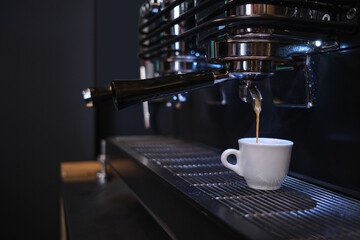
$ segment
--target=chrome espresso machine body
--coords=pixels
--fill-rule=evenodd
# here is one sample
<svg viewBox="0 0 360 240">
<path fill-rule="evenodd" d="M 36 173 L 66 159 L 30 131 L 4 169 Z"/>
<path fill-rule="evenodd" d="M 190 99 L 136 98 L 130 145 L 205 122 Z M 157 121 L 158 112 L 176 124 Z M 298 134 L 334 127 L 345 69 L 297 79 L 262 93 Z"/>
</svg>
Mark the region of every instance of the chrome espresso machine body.
<svg viewBox="0 0 360 240">
<path fill-rule="evenodd" d="M 252 1 L 230 0 L 220 1 L 198 0 L 148 0 L 140 8 L 139 35 L 141 70 L 141 80 L 113 80 L 110 86 L 85 89 L 83 95 L 88 107 L 112 100 L 118 109 L 139 103 L 143 105 L 144 127 L 152 130 L 153 135 L 147 136 L 108 138 L 107 161 L 114 173 L 124 179 L 172 238 L 188 238 L 186 227 L 193 237 L 216 236 L 241 237 L 253 239 L 297 239 L 304 238 L 355 239 L 360 237 L 360 173 L 359 150 L 360 144 L 360 99 L 356 96 L 360 87 L 358 72 L 360 65 L 359 1 L 304 1 L 282 0 Z M 248 189 L 241 179 L 221 166 L 219 153 L 226 148 L 237 147 L 237 138 L 255 136 L 255 115 L 252 105 L 256 96 L 262 98 L 262 111 L 260 115 L 260 136 L 291 139 L 294 143 L 289 176 L 280 190 L 268 192 Z M 166 207 L 170 202 L 178 208 L 172 215 Z"/>
</svg>

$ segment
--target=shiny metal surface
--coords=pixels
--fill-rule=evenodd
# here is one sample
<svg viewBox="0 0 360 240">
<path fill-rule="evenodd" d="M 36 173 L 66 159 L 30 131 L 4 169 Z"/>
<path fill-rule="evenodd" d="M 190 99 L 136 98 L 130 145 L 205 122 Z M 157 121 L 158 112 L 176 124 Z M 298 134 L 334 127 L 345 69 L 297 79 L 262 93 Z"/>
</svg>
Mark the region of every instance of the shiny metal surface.
<svg viewBox="0 0 360 240">
<path fill-rule="evenodd" d="M 211 44 L 211 49 L 208 50 L 208 58 L 215 62 L 245 60 L 247 59 L 252 60 L 268 60 L 278 64 L 291 63 L 293 56 L 305 55 L 323 51 L 323 46 L 326 46 L 326 50 L 336 50 L 338 46 L 337 42 L 327 43 L 317 40 L 312 40 L 297 38 L 299 39 L 288 39 L 284 37 L 275 36 L 270 34 L 250 34 L 243 36 L 235 36 L 231 38 L 227 37 Z"/>
<path fill-rule="evenodd" d="M 269 28 L 260 26 L 255 27 L 243 26 L 236 26 L 234 22 L 234 26 L 231 24 L 224 26 L 225 31 L 219 31 L 218 36 L 212 40 L 208 39 L 204 40 L 204 45 L 207 49 L 207 55 L 208 61 L 213 62 L 228 63 L 229 71 L 235 76 L 241 78 L 245 78 L 254 74 L 268 76 L 273 74 L 277 70 L 276 65 L 285 65 L 298 64 L 298 60 L 293 59 L 294 56 L 305 55 L 322 51 L 322 44 L 319 44 L 319 38 L 329 42 L 323 46 L 327 45 L 326 51 L 338 49 L 339 45 L 335 40 L 326 40 L 323 36 L 314 34 L 305 36 L 301 30 L 291 29 L 286 30 L 281 27 L 273 27 Z M 245 4 L 230 0 L 225 3 L 231 6 L 225 11 L 225 16 L 232 17 L 242 17 L 240 16 L 254 17 L 258 16 L 299 18 L 308 19 L 315 19 L 318 14 L 317 10 L 308 9 L 299 15 L 296 7 L 267 4 Z"/>
<path fill-rule="evenodd" d="M 175 74 L 181 74 L 200 70 L 200 62 L 205 62 L 205 56 L 197 51 L 195 38 L 193 37 L 178 41 L 177 41 L 165 47 L 158 52 L 160 56 L 160 67 L 158 70 L 158 75 Z M 184 21 L 164 27 L 168 22 L 175 21 L 182 15 L 194 7 L 193 1 L 185 1 L 165 0 L 167 1 L 162 1 L 155 4 L 157 6 L 161 6 L 161 9 L 169 9 L 160 19 L 161 24 L 157 24 L 153 27 L 150 26 L 147 30 L 151 36 L 154 35 L 153 40 L 154 41 L 166 42 L 166 40 L 174 37 L 179 36 L 191 28 L 195 27 L 195 17 L 191 16 L 185 19 Z M 152 41 L 142 41 L 145 47 L 150 46 Z M 151 9 L 148 5 L 151 5 L 155 3 L 145 3 L 143 7 Z M 146 22 L 148 18 L 144 17 L 141 21 Z M 158 33 L 157 38 L 155 33 Z M 157 61 L 157 58 L 153 60 Z"/>
<path fill-rule="evenodd" d="M 138 137 L 128 138 L 124 137 L 117 140 L 151 161 L 160 169 L 164 169 L 173 174 L 173 179 L 179 178 L 186 181 L 191 187 L 191 192 L 199 191 L 209 196 L 212 200 L 220 203 L 232 211 L 265 230 L 275 235 L 279 239 L 358 239 L 360 235 L 360 201 L 295 178 L 290 176 L 286 178 L 281 189 L 272 191 L 264 191 L 251 189 L 247 187 L 245 180 L 223 166 L 220 162 L 220 154 L 217 150 L 213 150 L 200 145 L 183 142 L 175 139 L 160 137 Z"/>
<path fill-rule="evenodd" d="M 200 60 L 204 64 L 218 64 L 227 68 L 231 77 L 243 80 L 260 80 L 273 76 L 276 71 L 291 68 L 303 68 L 305 77 L 308 78 L 309 67 L 306 63 L 306 56 L 317 53 L 337 50 L 341 48 L 341 39 L 337 35 L 338 30 L 343 31 L 356 22 L 356 7 L 354 2 L 349 1 L 340 5 L 323 1 L 310 1 L 304 2 L 283 1 L 279 2 L 267 1 L 256 3 L 249 1 L 236 1 L 232 0 L 224 1 L 175 1 L 164 1 L 159 16 L 165 24 L 159 23 L 143 32 L 140 43 L 148 42 L 141 50 L 140 57 L 144 59 L 155 59 L 160 62 L 159 76 L 173 72 L 182 73 L 196 71 Z M 307 84 L 306 102 L 298 103 L 297 107 L 313 107 L 316 103 L 314 89 L 309 89 Z M 143 17 L 142 21 L 146 23 L 149 18 Z M 139 29 L 144 29 L 141 24 Z M 160 58 L 155 56 L 161 54 Z M 312 78 L 314 84 L 316 79 Z M 195 64 L 191 65 L 192 60 Z"/>
<path fill-rule="evenodd" d="M 227 10 L 226 13 L 228 16 L 239 15 L 257 15 L 255 14 L 262 15 L 264 14 L 269 15 L 287 15 L 291 12 L 290 7 L 271 5 L 273 4 L 263 4 L 265 3 L 253 4 L 252 3 L 237 5 L 235 0 L 230 0 L 226 1 L 228 4 L 233 3 L 235 3 L 235 6 Z"/>
</svg>

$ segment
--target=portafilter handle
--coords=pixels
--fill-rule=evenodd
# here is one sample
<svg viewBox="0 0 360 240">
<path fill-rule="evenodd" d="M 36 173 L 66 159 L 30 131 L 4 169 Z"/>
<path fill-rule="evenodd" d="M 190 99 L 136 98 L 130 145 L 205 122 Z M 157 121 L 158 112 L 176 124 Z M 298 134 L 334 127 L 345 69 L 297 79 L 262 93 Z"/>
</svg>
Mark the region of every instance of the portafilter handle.
<svg viewBox="0 0 360 240">
<path fill-rule="evenodd" d="M 108 87 L 94 87 L 85 89 L 82 91 L 83 99 L 85 100 L 86 106 L 87 107 L 92 107 L 97 106 L 102 103 L 106 103 L 111 102 L 111 101 L 113 98 L 112 89 L 111 91 L 111 86 L 106 86 Z"/>
<path fill-rule="evenodd" d="M 110 87 L 102 87 L 90 88 L 83 91 L 83 97 L 88 107 L 92 107 L 102 102 L 110 101 L 108 100 L 113 98 L 116 108 L 120 109 L 142 102 L 183 92 L 185 92 L 211 86 L 218 83 L 229 79 L 229 75 L 226 69 L 219 70 L 203 71 L 183 74 L 172 75 L 161 77 L 137 80 L 113 80 Z"/>
</svg>

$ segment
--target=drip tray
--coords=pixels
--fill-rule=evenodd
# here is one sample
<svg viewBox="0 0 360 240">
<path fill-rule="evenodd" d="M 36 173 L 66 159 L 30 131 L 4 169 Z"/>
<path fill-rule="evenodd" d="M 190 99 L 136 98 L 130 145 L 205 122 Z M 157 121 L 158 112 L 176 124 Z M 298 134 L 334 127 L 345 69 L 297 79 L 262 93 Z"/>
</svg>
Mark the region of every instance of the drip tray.
<svg viewBox="0 0 360 240">
<path fill-rule="evenodd" d="M 221 152 L 203 145 L 195 143 L 189 143 L 171 138 L 148 136 L 139 137 L 118 137 L 109 139 L 107 149 L 110 165 L 116 174 L 123 178 L 145 206 L 165 229 L 172 238 L 195 238 L 208 237 L 212 239 L 216 237 L 258 239 L 360 239 L 360 201 L 295 178 L 288 176 L 279 190 L 269 191 L 255 190 L 247 187 L 244 179 L 222 165 L 220 159 Z"/>
</svg>

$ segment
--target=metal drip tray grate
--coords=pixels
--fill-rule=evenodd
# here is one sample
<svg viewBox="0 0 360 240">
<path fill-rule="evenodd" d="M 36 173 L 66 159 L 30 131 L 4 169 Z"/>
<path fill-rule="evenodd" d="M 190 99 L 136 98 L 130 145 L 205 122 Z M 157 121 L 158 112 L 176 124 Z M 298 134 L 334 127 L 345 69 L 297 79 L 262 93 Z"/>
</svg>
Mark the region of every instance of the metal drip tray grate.
<svg viewBox="0 0 360 240">
<path fill-rule="evenodd" d="M 360 239 L 360 201 L 334 192 L 289 176 L 285 180 L 281 189 L 272 191 L 264 191 L 248 188 L 244 179 L 221 165 L 219 152 L 196 144 L 185 143 L 179 140 L 164 138 L 135 138 L 124 140 L 122 143 L 151 160 L 159 167 L 171 172 L 174 176 L 183 179 L 192 187 L 208 195 L 213 201 L 217 201 L 261 228 L 276 235 L 280 239 Z"/>
</svg>

